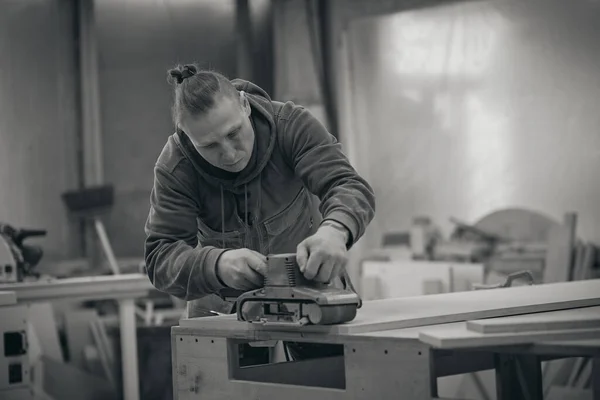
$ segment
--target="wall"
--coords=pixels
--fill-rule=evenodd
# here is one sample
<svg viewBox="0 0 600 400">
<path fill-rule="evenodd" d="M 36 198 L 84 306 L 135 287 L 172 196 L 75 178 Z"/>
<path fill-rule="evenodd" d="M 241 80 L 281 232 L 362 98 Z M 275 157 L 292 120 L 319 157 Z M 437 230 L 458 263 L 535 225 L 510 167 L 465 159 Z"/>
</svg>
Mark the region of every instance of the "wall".
<svg viewBox="0 0 600 400">
<path fill-rule="evenodd" d="M 600 170 L 600 114 L 597 109 L 600 102 L 600 3 L 586 1 L 533 0 L 529 1 L 483 1 L 458 3 L 358 20 L 349 24 L 346 37 L 339 36 L 348 48 L 346 61 L 348 91 L 353 94 L 346 106 L 346 117 L 354 126 L 345 140 L 350 143 L 352 159 L 372 183 L 377 194 L 377 215 L 366 241 L 377 246 L 383 232 L 407 228 L 413 215 L 423 213 L 433 216 L 448 232 L 450 215 L 470 222 L 499 208 L 516 206 L 535 209 L 559 219 L 566 210 L 578 211 L 580 236 L 600 243 L 600 182 L 597 175 Z"/>
<path fill-rule="evenodd" d="M 331 131 L 332 127 L 328 117 L 319 75 L 319 70 L 317 66 L 320 62 L 318 52 L 313 46 L 311 39 L 311 31 L 318 36 L 318 31 L 314 30 L 310 23 L 312 12 L 317 13 L 317 3 L 300 0 L 274 2 L 274 18 L 275 90 L 273 98 L 280 101 L 292 101 L 305 107 L 326 127 Z"/>
<path fill-rule="evenodd" d="M 78 185 L 77 141 L 78 115 L 75 41 L 74 36 L 75 22 L 72 4 L 68 1 L 42 1 L 28 2 L 9 0 L 0 4 L 0 220 L 20 227 L 48 229 L 47 238 L 31 240 L 44 246 L 46 260 L 60 259 L 73 256 L 77 254 L 76 228 L 69 218 L 60 196 L 64 191 L 76 189 Z"/>
<path fill-rule="evenodd" d="M 253 80 L 269 93 L 274 93 L 274 41 L 273 0 L 249 0 L 250 16 L 252 25 L 253 45 L 252 53 L 253 57 Z"/>
<path fill-rule="evenodd" d="M 235 17 L 235 0 L 212 0 L 156 3 L 149 1 L 124 2 L 116 0 L 104 0 L 96 3 L 99 56 L 101 119 L 104 150 L 104 164 L 105 180 L 115 186 L 115 204 L 107 224 L 107 230 L 113 242 L 115 253 L 120 257 L 139 257 L 143 255 L 144 225 L 149 207 L 149 197 L 152 186 L 154 163 L 173 128 L 170 112 L 172 91 L 166 80 L 167 70 L 178 63 L 198 62 L 202 67 L 215 69 L 233 78 L 236 72 Z M 258 25 L 253 27 L 258 45 L 255 55 L 268 59 L 270 47 L 263 42 L 271 33 L 264 25 L 269 23 L 268 4 L 264 2 L 250 10 Z M 257 83 L 269 86 L 268 75 L 261 71 Z"/>
</svg>

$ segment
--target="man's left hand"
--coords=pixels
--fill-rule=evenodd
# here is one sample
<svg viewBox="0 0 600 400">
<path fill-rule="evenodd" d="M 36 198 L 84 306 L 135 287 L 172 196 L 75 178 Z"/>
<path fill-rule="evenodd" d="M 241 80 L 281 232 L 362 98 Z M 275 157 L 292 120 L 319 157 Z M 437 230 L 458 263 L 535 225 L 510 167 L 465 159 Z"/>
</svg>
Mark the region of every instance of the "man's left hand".
<svg viewBox="0 0 600 400">
<path fill-rule="evenodd" d="M 331 220 L 326 220 L 319 228 L 316 233 L 302 241 L 297 247 L 296 258 L 301 271 L 306 279 L 324 283 L 328 283 L 340 275 L 347 262 L 347 250 L 346 246 L 348 239 L 349 233 L 345 227 L 341 224 Z"/>
</svg>

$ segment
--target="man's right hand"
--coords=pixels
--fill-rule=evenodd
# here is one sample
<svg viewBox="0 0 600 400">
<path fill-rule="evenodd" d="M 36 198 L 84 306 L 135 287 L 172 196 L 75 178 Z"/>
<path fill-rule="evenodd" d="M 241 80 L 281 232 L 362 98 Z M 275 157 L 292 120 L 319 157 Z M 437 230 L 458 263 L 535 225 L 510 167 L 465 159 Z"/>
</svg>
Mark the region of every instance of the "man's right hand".
<svg viewBox="0 0 600 400">
<path fill-rule="evenodd" d="M 264 276 L 266 272 L 267 265 L 265 256 L 255 251 L 244 248 L 242 249 L 228 250 L 221 255 L 217 264 L 217 274 L 224 284 L 231 288 L 241 290 L 249 290 L 258 288 L 263 286 Z"/>
</svg>

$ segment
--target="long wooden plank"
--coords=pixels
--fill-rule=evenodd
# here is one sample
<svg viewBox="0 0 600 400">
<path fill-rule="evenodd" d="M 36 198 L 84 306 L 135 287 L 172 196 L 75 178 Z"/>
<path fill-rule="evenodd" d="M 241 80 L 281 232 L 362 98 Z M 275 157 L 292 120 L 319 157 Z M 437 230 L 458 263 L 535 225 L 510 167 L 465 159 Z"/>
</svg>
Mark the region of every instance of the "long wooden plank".
<svg viewBox="0 0 600 400">
<path fill-rule="evenodd" d="M 467 322 L 467 328 L 473 332 L 484 333 L 504 333 L 534 331 L 600 328 L 600 307 L 586 307 L 575 309 L 564 310 L 507 317 L 476 320 Z"/>
<path fill-rule="evenodd" d="M 533 343 L 537 341 L 556 340 L 566 340 L 589 339 L 595 338 L 600 336 L 600 329 L 586 329 L 543 331 L 509 333 L 485 334 L 469 331 L 464 325 L 460 327 L 449 328 L 445 330 L 438 329 L 434 331 L 429 331 L 425 328 L 419 333 L 419 340 L 436 348 L 446 349 L 469 348 L 506 345 L 516 345 Z"/>
<path fill-rule="evenodd" d="M 180 326 L 197 328 L 201 330 L 237 333 L 259 329 L 274 331 L 280 330 L 332 334 L 351 334 L 412 327 L 531 313 L 600 305 L 600 279 L 583 281 L 547 284 L 440 294 L 394 299 L 376 300 L 364 302 L 355 319 L 348 323 L 330 326 L 307 325 L 301 328 L 289 327 L 265 326 L 235 321 L 235 316 L 184 319 L 180 321 Z"/>
<path fill-rule="evenodd" d="M 84 300 L 129 298 L 144 297 L 153 287 L 146 274 L 133 274 L 127 274 L 104 276 L 83 277 L 62 279 L 42 280 L 34 282 L 26 282 L 0 285 L 0 290 L 12 291 L 16 293 L 18 303 L 41 302 L 64 299 L 73 299 Z"/>
</svg>

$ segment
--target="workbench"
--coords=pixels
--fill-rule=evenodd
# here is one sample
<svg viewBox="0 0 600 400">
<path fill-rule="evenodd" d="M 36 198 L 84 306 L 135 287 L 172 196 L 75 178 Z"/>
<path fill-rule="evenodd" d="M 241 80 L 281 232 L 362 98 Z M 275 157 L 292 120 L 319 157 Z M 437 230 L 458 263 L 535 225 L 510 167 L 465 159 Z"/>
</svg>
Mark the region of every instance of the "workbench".
<svg viewBox="0 0 600 400">
<path fill-rule="evenodd" d="M 497 399 L 542 399 L 540 362 L 551 359 L 576 356 L 593 358 L 593 383 L 594 399 L 600 399 L 599 365 L 600 347 L 600 328 L 538 332 L 535 340 L 514 333 L 512 340 L 501 340 L 502 345 L 493 345 L 488 339 L 472 340 L 472 346 L 455 334 L 466 326 L 465 321 L 506 317 L 514 315 L 586 308 L 600 305 L 600 280 L 584 281 L 422 296 L 407 298 L 366 301 L 353 322 L 336 326 L 270 327 L 236 321 L 236 315 L 185 319 L 172 329 L 173 375 L 174 398 L 181 400 L 202 398 L 215 400 L 236 398 L 263 399 L 271 396 L 289 399 L 437 399 L 437 378 L 487 369 L 496 369 Z M 259 341 L 290 341 L 339 345 L 343 347 L 343 356 L 246 366 L 239 364 L 240 345 Z M 465 331 L 466 338 L 477 334 Z"/>
<path fill-rule="evenodd" d="M 0 291 L 10 291 L 16 295 L 17 304 L 27 304 L 37 302 L 44 302 L 61 301 L 116 300 L 119 306 L 120 335 L 122 354 L 123 395 L 125 400 L 139 400 L 139 388 L 137 346 L 136 317 L 134 300 L 140 298 L 145 297 L 154 289 L 146 274 L 122 274 L 120 275 L 102 276 L 46 280 L 0 285 Z"/>
</svg>

